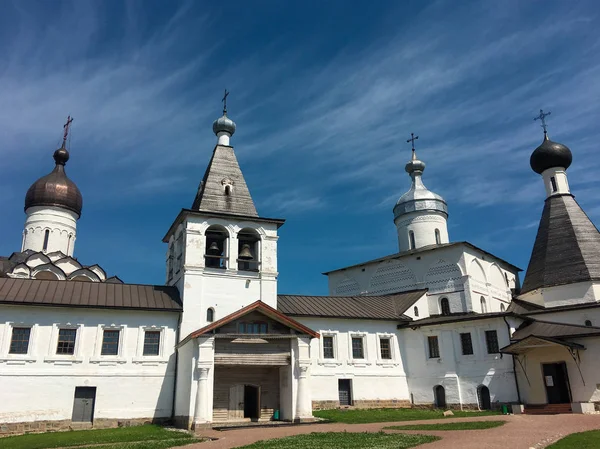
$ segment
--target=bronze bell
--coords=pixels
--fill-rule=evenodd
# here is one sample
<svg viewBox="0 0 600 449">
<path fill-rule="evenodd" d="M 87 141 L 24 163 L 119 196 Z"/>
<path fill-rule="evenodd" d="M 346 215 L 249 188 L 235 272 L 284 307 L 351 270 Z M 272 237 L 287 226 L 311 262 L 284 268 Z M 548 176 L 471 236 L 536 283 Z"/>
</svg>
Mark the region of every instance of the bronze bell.
<svg viewBox="0 0 600 449">
<path fill-rule="evenodd" d="M 216 254 L 220 254 L 221 252 L 216 241 L 213 241 L 209 247 L 208 250 L 209 253 Z"/>
<path fill-rule="evenodd" d="M 250 260 L 254 259 L 251 250 L 250 245 L 246 243 L 242 245 L 242 248 L 239 254 L 239 259 Z"/>
</svg>

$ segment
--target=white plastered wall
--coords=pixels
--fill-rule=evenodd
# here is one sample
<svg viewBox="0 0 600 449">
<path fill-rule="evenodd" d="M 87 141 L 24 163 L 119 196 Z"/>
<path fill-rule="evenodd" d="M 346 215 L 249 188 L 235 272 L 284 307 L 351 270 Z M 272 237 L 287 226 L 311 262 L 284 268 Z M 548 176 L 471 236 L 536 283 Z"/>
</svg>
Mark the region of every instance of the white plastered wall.
<svg viewBox="0 0 600 449">
<path fill-rule="evenodd" d="M 48 253 L 56 251 L 60 251 L 69 256 L 73 255 L 76 236 L 76 225 L 78 217 L 76 213 L 59 207 L 48 207 L 37 206 L 28 208 L 26 212 L 27 216 L 23 233 L 22 251 L 28 250 L 39 251 L 44 251 L 45 230 L 50 230 L 47 247 L 45 251 Z"/>
<path fill-rule="evenodd" d="M 1 305 L 0 310 L 0 395 L 0 422 L 15 422 L 41 420 L 71 420 L 75 386 L 97 387 L 94 419 L 167 418 L 171 416 L 175 365 L 174 349 L 178 314 L 164 311 L 157 312 L 77 308 L 17 306 Z M 74 356 L 60 356 L 55 354 L 59 327 L 72 327 L 77 329 L 76 349 Z M 28 355 L 9 354 L 12 326 L 32 327 Z M 102 330 L 104 326 L 121 331 L 120 352 L 118 356 L 101 356 Z M 161 330 L 160 356 L 143 356 L 143 330 Z"/>
</svg>

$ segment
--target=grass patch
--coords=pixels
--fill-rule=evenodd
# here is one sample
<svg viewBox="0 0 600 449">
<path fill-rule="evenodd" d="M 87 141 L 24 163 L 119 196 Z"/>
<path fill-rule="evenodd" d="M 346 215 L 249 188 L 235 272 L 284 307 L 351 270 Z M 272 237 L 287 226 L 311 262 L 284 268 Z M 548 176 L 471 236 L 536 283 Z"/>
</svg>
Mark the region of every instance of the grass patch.
<svg viewBox="0 0 600 449">
<path fill-rule="evenodd" d="M 399 409 L 347 409 L 349 410 L 338 409 L 315 411 L 312 414 L 317 417 L 330 420 L 336 422 L 351 424 L 357 424 L 383 422 L 392 422 L 422 420 L 435 419 L 444 419 L 443 410 L 401 408 Z M 489 411 L 472 412 L 468 411 L 453 411 L 453 418 L 488 416 L 499 415 L 501 412 Z"/>
<path fill-rule="evenodd" d="M 7 437 L 0 439 L 0 446 L 4 449 L 47 449 L 87 445 L 100 444 L 108 444 L 101 449 L 136 449 L 140 448 L 161 449 L 188 444 L 197 440 L 187 433 L 170 431 L 155 425 L 145 425 L 132 427 L 109 429 L 68 431 L 64 432 L 51 432 L 39 434 L 31 434 Z"/>
<path fill-rule="evenodd" d="M 466 421 L 464 422 L 443 423 L 431 424 L 418 424 L 414 425 L 392 426 L 386 427 L 383 429 L 398 430 L 432 430 L 441 431 L 464 430 L 476 430 L 493 428 L 501 426 L 505 424 L 505 421 Z"/>
<path fill-rule="evenodd" d="M 547 449 L 570 449 L 574 448 L 581 449 L 596 449 L 600 447 L 600 430 L 592 430 L 594 431 L 589 431 L 572 434 L 547 447 Z"/>
<path fill-rule="evenodd" d="M 376 433 L 325 432 L 327 433 L 313 433 L 257 442 L 253 444 L 242 447 L 238 449 L 338 449 L 342 448 L 347 449 L 403 449 L 412 447 L 438 440 L 440 438 L 433 436 L 421 435 L 387 434 L 382 432 Z"/>
</svg>

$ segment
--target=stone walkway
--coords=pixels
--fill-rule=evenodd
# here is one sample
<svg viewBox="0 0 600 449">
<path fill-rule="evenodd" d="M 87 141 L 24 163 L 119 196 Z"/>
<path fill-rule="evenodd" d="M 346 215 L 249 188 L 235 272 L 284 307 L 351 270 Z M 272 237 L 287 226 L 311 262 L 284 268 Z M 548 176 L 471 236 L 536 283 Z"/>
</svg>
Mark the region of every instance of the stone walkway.
<svg viewBox="0 0 600 449">
<path fill-rule="evenodd" d="M 387 426 L 405 424 L 431 424 L 439 422 L 455 422 L 489 420 L 506 420 L 506 424 L 500 427 L 483 430 L 453 431 L 402 431 L 406 433 L 416 433 L 442 436 L 442 440 L 418 446 L 418 449 L 504 449 L 508 448 L 515 449 L 543 448 L 569 434 L 589 430 L 600 429 L 600 415 L 580 415 L 570 414 L 566 415 L 531 416 L 527 415 L 496 416 L 403 422 L 399 423 L 349 424 L 316 424 L 292 426 L 250 428 L 222 431 L 204 431 L 201 436 L 206 436 L 217 440 L 185 446 L 186 449 L 229 449 L 253 443 L 257 441 L 315 432 L 376 432 Z"/>
</svg>

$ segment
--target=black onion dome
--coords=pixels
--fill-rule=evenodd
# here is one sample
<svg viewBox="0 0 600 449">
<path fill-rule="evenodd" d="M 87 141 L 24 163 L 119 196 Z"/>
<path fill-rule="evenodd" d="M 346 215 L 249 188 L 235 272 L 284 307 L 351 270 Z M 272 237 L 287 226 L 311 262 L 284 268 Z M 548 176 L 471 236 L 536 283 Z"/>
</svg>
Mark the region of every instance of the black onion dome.
<svg viewBox="0 0 600 449">
<path fill-rule="evenodd" d="M 24 210 L 36 206 L 52 206 L 64 208 L 76 213 L 79 217 L 81 214 L 83 201 L 81 193 L 75 183 L 67 177 L 64 167 L 69 158 L 69 152 L 63 147 L 55 151 L 53 155 L 56 165 L 52 172 L 33 183 L 26 193 Z"/>
<path fill-rule="evenodd" d="M 562 144 L 550 140 L 545 133 L 543 143 L 535 149 L 530 158 L 530 163 L 531 167 L 536 173 L 540 174 L 549 168 L 560 167 L 566 169 L 572 164 L 572 154 L 569 148 Z"/>
</svg>

